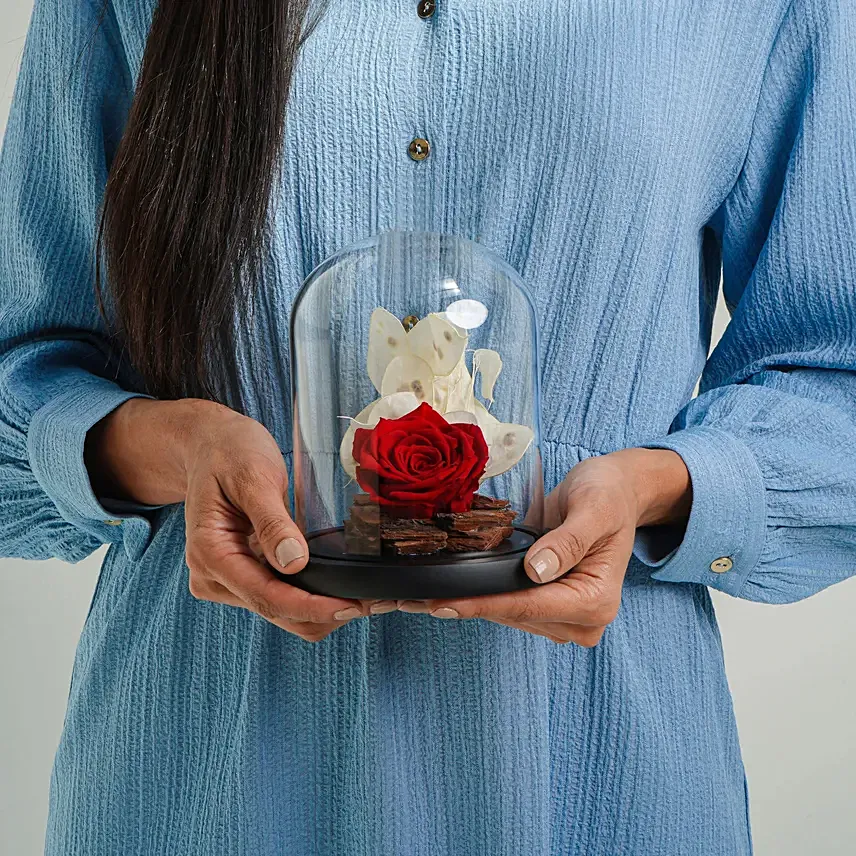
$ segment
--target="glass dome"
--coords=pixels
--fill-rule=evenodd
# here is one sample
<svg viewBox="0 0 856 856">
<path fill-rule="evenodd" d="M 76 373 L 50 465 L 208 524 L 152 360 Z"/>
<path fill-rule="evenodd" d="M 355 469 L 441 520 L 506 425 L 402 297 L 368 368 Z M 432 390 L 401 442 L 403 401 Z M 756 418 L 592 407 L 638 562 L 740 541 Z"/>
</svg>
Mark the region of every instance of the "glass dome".
<svg viewBox="0 0 856 856">
<path fill-rule="evenodd" d="M 333 255 L 310 274 L 298 295 L 291 316 L 295 517 L 310 546 L 310 564 L 288 581 L 317 593 L 356 598 L 423 598 L 465 596 L 527 587 L 522 558 L 542 529 L 543 481 L 540 456 L 537 336 L 533 305 L 517 272 L 483 246 L 454 236 L 417 232 L 387 232 Z"/>
</svg>

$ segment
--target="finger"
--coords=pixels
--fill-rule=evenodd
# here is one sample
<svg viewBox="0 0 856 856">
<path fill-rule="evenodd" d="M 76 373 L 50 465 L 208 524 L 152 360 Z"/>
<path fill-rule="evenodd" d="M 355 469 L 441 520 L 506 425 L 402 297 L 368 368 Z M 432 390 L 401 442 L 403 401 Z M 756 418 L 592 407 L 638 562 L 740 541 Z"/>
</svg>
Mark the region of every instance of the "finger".
<svg viewBox="0 0 856 856">
<path fill-rule="evenodd" d="M 566 644 L 567 640 L 556 636 L 545 630 L 539 625 L 522 623 L 497 619 L 493 622 L 505 626 L 513 628 L 532 635 L 542 636 L 557 644 Z"/>
<path fill-rule="evenodd" d="M 220 582 L 247 604 L 252 610 L 273 623 L 278 624 L 283 621 L 294 621 L 326 624 L 346 622 L 366 614 L 364 607 L 357 601 L 312 594 L 273 577 L 269 571 L 248 555 L 237 553 L 229 557 L 228 561 L 212 567 L 212 572 Z"/>
<path fill-rule="evenodd" d="M 543 636 L 558 644 L 566 644 L 571 643 L 588 648 L 594 647 L 599 643 L 603 636 L 605 628 L 550 622 L 538 623 L 522 623 L 499 621 L 497 623 L 504 624 L 535 635 Z"/>
<path fill-rule="evenodd" d="M 552 621 L 572 621 L 579 615 L 584 614 L 589 607 L 585 593 L 576 587 L 567 585 L 560 581 L 553 585 L 467 599 L 454 599 L 417 602 L 406 601 L 399 604 L 399 611 L 428 613 L 437 618 L 482 618 L 490 620 L 507 620 L 525 623 Z"/>
<path fill-rule="evenodd" d="M 267 560 L 276 570 L 287 574 L 296 573 L 304 568 L 308 560 L 308 550 L 304 537 L 292 519 L 286 506 L 287 475 L 284 471 L 275 478 L 246 473 L 231 477 L 224 486 L 224 491 L 229 499 L 246 515 L 252 525 L 254 538 Z"/>
<path fill-rule="evenodd" d="M 279 622 L 274 622 L 277 626 L 293 635 L 297 636 L 305 641 L 314 643 L 322 640 L 349 622 L 321 623 L 299 622 L 284 620 Z"/>
<path fill-rule="evenodd" d="M 568 575 L 547 585 L 529 589 L 466 599 L 450 599 L 400 603 L 399 611 L 428 613 L 437 618 L 460 619 L 478 618 L 531 623 L 555 622 L 580 625 L 588 627 L 604 627 L 613 621 L 620 605 L 621 589 L 620 582 L 581 572 Z"/>
<path fill-rule="evenodd" d="M 194 576 L 190 578 L 190 592 L 197 599 L 231 606 L 253 612 L 251 606 L 224 586 L 213 579 L 196 580 Z M 298 636 L 306 641 L 315 642 L 319 641 L 346 624 L 348 620 L 322 623 L 315 623 L 282 619 L 272 623 L 284 630 Z"/>
<path fill-rule="evenodd" d="M 525 568 L 528 576 L 537 583 L 546 583 L 555 580 L 574 568 L 587 554 L 595 542 L 608 533 L 603 509 L 596 509 L 590 505 L 576 504 L 568 508 L 565 518 L 558 527 L 542 536 L 528 551 L 525 560 Z"/>
<path fill-rule="evenodd" d="M 394 600 L 360 600 L 361 606 L 368 609 L 368 612 L 372 615 L 378 615 L 388 613 L 398 609 L 398 603 Z"/>
<path fill-rule="evenodd" d="M 189 578 L 189 591 L 195 599 L 246 608 L 246 604 L 227 588 L 215 580 L 207 579 L 199 579 L 192 573 Z"/>
</svg>

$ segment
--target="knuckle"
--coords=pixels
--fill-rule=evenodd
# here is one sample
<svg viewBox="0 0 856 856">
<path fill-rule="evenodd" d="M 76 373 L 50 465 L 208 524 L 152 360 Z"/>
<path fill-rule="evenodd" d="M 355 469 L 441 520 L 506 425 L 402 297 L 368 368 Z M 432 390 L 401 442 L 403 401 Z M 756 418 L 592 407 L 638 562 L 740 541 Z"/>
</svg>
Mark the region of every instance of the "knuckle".
<svg viewBox="0 0 856 856">
<path fill-rule="evenodd" d="M 191 579 L 196 578 L 200 581 L 207 573 L 207 564 L 199 551 L 188 547 L 185 553 L 185 562 L 189 570 Z"/>
<path fill-rule="evenodd" d="M 333 628 L 322 626 L 318 626 L 311 629 L 304 629 L 300 631 L 291 631 L 293 632 L 305 641 L 312 643 L 316 643 L 321 641 L 331 633 Z"/>
<path fill-rule="evenodd" d="M 620 603 L 610 598 L 597 598 L 589 603 L 583 610 L 584 616 L 584 623 L 596 627 L 605 627 L 614 621 L 617 616 Z"/>
<path fill-rule="evenodd" d="M 575 564 L 581 560 L 586 552 L 585 545 L 581 537 L 577 533 L 570 529 L 561 527 L 555 531 L 556 544 L 560 553 L 560 558 L 565 561 Z"/>
<path fill-rule="evenodd" d="M 266 544 L 270 544 L 279 541 L 288 529 L 287 524 L 281 515 L 274 513 L 267 513 L 261 515 L 256 521 L 254 525 L 255 534 L 261 543 Z"/>
<path fill-rule="evenodd" d="M 276 623 L 279 618 L 277 611 L 271 603 L 264 597 L 254 592 L 248 592 L 243 594 L 243 599 L 252 611 L 256 613 L 266 620 L 272 623 Z"/>
<path fill-rule="evenodd" d="M 580 631 L 575 640 L 578 645 L 587 648 L 594 648 L 601 641 L 603 634 L 603 628 L 591 629 L 593 630 Z"/>
<path fill-rule="evenodd" d="M 198 575 L 191 573 L 188 582 L 188 588 L 191 596 L 198 600 L 205 600 L 210 599 L 208 596 L 208 588 L 199 577 Z"/>
<path fill-rule="evenodd" d="M 540 613 L 535 604 L 528 600 L 521 600 L 515 610 L 515 619 L 521 623 L 529 623 L 538 620 Z"/>
<path fill-rule="evenodd" d="M 243 499 L 254 494 L 257 490 L 261 481 L 256 471 L 247 467 L 242 467 L 235 469 L 230 467 L 231 470 L 228 475 L 229 481 L 234 492 L 239 499 Z"/>
<path fill-rule="evenodd" d="M 261 492 L 273 489 L 281 496 L 288 487 L 287 473 L 284 467 L 275 466 L 268 456 L 263 454 L 253 454 L 249 460 L 245 460 L 242 466 L 236 468 L 234 462 L 230 462 L 229 480 L 235 493 L 243 499 L 251 498 Z"/>
<path fill-rule="evenodd" d="M 610 624 L 616 619 L 618 612 L 618 604 L 605 603 L 596 609 L 593 623 L 601 627 L 605 627 Z"/>
<path fill-rule="evenodd" d="M 301 609 L 301 619 L 305 622 L 323 627 L 328 626 L 334 627 L 339 625 L 331 625 L 331 618 L 329 610 L 314 604 L 310 604 Z"/>
</svg>

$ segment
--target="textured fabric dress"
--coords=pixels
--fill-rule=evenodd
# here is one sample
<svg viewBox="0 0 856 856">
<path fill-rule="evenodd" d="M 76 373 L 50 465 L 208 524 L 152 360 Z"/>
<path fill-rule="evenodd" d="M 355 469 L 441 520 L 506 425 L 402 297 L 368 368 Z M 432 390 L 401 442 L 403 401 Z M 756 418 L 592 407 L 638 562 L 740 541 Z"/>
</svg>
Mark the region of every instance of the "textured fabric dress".
<svg viewBox="0 0 856 856">
<path fill-rule="evenodd" d="M 144 51 L 154 0 L 112 0 L 94 37 L 101 0 L 37 0 L 2 156 L 0 175 L 0 483 L 2 556 L 77 561 L 110 542 L 76 658 L 65 726 L 53 774 L 47 847 L 49 856 L 310 856 L 619 856 L 736 856 L 751 852 L 743 771 L 709 587 L 765 603 L 802 599 L 854 572 L 856 555 L 856 10 L 853 0 L 439 0 L 433 16 L 419 17 L 415 0 L 340 0 L 328 4 L 302 51 L 290 103 L 282 178 L 276 189 L 274 239 L 253 321 L 241 328 L 236 359 L 248 413 L 268 426 L 290 459 L 287 318 L 301 280 L 321 259 L 358 240 L 392 227 L 454 233 L 487 245 L 520 272 L 534 296 L 541 336 L 545 476 L 550 489 L 583 458 L 643 443 L 677 450 L 690 468 L 695 496 L 685 538 L 662 559 L 646 532 L 638 538 L 617 619 L 594 650 L 560 645 L 485 621 L 449 621 L 398 613 L 354 621 L 319 644 L 307 644 L 243 610 L 194 600 L 188 592 L 182 506 L 121 515 L 94 496 L 81 457 L 86 430 L 130 395 L 93 300 L 91 251 L 96 213 Z M 734 320 L 709 360 L 707 354 L 720 271 Z M 407 155 L 412 138 L 427 138 L 431 154 L 420 162 Z"/>
</svg>

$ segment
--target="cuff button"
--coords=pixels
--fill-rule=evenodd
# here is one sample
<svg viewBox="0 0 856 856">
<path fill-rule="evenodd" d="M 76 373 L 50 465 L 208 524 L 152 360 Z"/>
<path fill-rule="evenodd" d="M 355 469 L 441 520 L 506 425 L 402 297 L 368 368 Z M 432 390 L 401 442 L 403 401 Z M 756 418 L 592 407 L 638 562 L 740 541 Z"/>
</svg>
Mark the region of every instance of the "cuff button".
<svg viewBox="0 0 856 856">
<path fill-rule="evenodd" d="M 731 558 L 727 557 L 721 557 L 714 560 L 709 566 L 711 571 L 715 573 L 725 573 L 733 568 L 733 562 Z"/>
<path fill-rule="evenodd" d="M 119 519 L 107 519 L 103 521 L 104 524 L 112 526 L 117 526 L 121 525 L 123 521 Z"/>
</svg>

